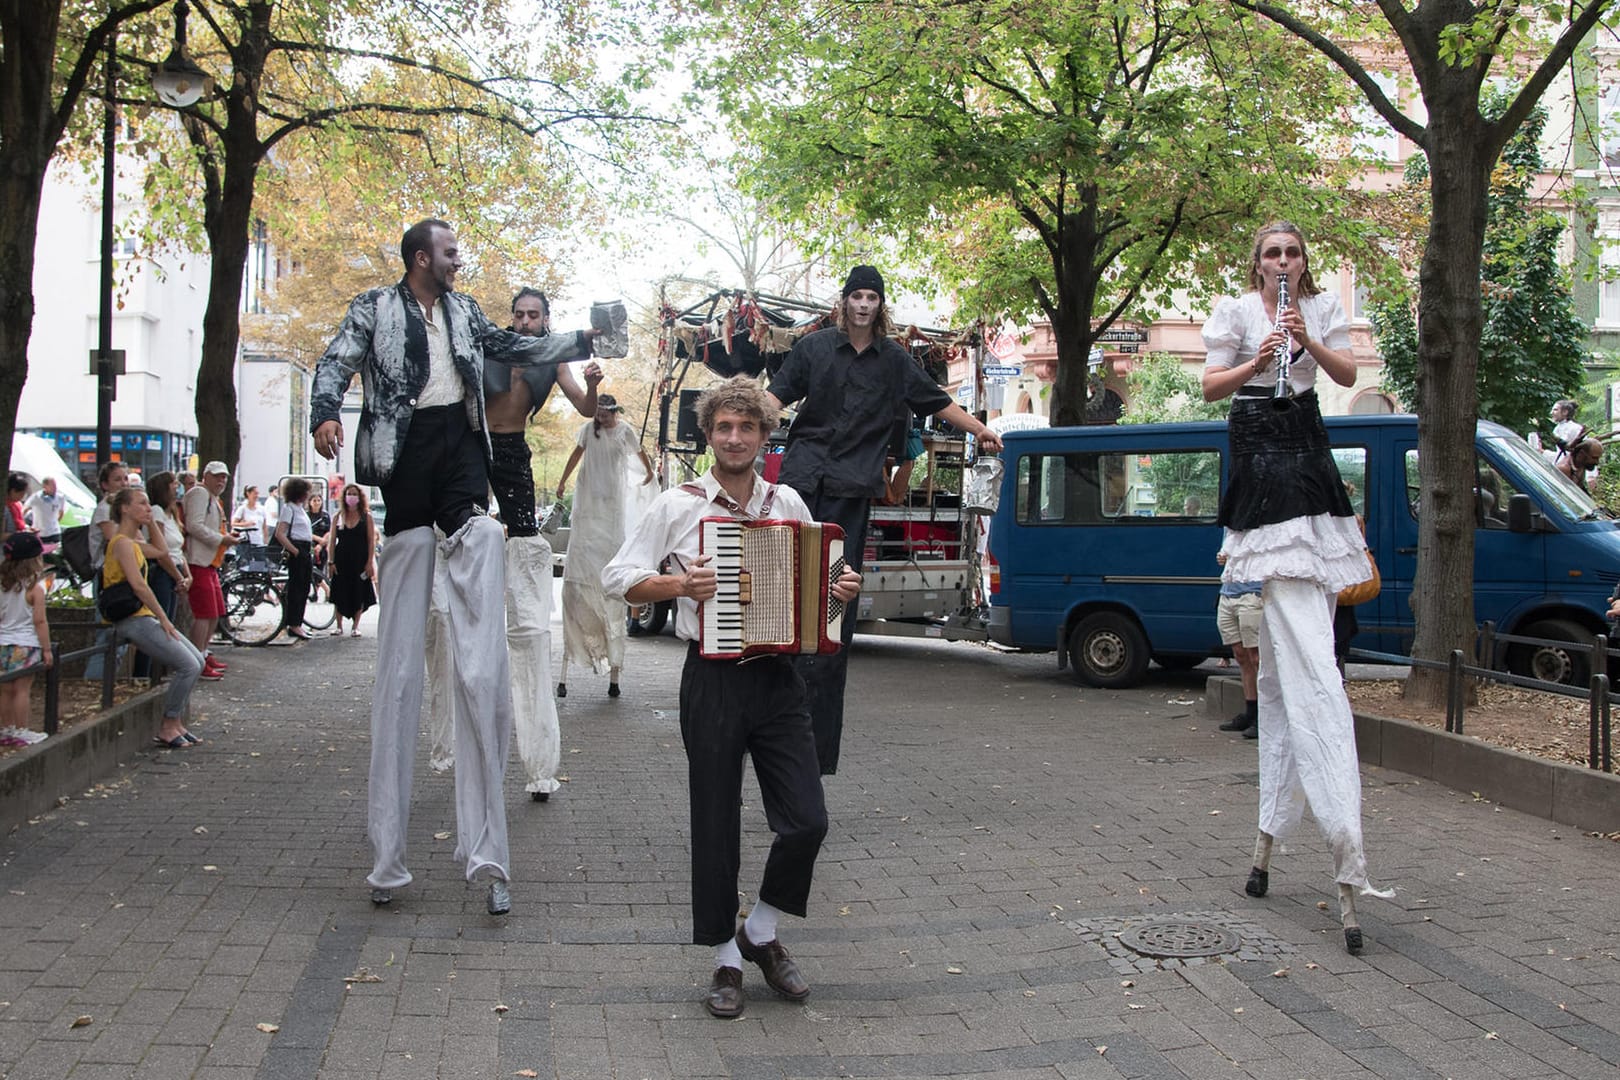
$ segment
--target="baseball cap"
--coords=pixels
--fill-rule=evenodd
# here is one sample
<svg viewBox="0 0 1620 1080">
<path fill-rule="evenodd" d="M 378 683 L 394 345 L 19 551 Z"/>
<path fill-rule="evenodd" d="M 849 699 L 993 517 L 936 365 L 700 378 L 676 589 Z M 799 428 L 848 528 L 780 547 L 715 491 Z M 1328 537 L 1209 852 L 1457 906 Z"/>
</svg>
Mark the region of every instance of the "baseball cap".
<svg viewBox="0 0 1620 1080">
<path fill-rule="evenodd" d="M 214 460 L 207 463 L 202 472 L 203 475 L 223 474 L 228 476 L 230 471 L 224 462 L 218 460 Z"/>
</svg>

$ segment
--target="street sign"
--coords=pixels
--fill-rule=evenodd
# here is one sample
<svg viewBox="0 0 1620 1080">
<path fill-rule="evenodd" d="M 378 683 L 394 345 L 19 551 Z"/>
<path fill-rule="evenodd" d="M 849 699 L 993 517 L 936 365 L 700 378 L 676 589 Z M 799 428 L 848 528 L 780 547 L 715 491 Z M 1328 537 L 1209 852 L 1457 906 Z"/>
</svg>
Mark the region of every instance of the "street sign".
<svg viewBox="0 0 1620 1080">
<path fill-rule="evenodd" d="M 125 349 L 112 349 L 108 353 L 113 375 L 125 375 Z M 89 373 L 95 375 L 99 373 L 99 363 L 100 351 L 92 348 L 89 352 Z"/>
<path fill-rule="evenodd" d="M 1018 365 L 986 365 L 983 370 L 984 374 L 991 377 L 1014 377 L 1022 374 L 1022 368 Z"/>
<path fill-rule="evenodd" d="M 1147 343 L 1149 335 L 1148 331 L 1141 329 L 1112 327 L 1099 334 L 1096 340 L 1111 343 L 1131 342 L 1136 343 Z"/>
</svg>

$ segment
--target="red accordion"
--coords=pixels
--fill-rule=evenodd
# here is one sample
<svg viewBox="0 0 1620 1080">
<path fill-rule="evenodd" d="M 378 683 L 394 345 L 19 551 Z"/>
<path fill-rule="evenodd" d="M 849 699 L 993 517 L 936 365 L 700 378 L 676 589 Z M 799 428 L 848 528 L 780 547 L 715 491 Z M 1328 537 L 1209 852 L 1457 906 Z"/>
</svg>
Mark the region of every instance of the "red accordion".
<svg viewBox="0 0 1620 1080">
<path fill-rule="evenodd" d="M 840 648 L 845 606 L 831 595 L 831 587 L 845 569 L 843 529 L 838 525 L 773 519 L 741 520 L 728 517 L 707 517 L 700 522 L 700 553 L 711 555 L 718 582 L 717 595 L 700 605 L 700 655 L 713 659 L 732 659 L 770 653 L 805 654 L 836 652 Z"/>
</svg>

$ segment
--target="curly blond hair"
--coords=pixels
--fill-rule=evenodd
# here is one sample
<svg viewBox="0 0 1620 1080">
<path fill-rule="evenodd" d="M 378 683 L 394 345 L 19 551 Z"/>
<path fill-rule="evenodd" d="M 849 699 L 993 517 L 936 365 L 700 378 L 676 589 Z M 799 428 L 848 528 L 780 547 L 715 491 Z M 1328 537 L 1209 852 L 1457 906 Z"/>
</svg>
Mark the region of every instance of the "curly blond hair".
<svg viewBox="0 0 1620 1080">
<path fill-rule="evenodd" d="M 731 411 L 757 419 L 765 431 L 774 430 L 779 418 L 779 410 L 771 405 L 764 391 L 755 380 L 747 376 L 738 375 L 706 390 L 699 397 L 696 404 L 696 414 L 700 429 L 707 435 L 711 432 L 715 414 L 722 409 Z"/>
</svg>

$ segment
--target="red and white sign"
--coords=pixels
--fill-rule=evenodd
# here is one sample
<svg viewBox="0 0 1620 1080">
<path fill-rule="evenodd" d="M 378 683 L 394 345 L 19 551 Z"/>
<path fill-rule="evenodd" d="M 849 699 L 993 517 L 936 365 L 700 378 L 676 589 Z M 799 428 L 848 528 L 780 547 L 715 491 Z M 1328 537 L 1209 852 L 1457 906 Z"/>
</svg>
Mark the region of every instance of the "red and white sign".
<svg viewBox="0 0 1620 1080">
<path fill-rule="evenodd" d="M 988 348 L 989 353 L 998 360 L 1007 360 L 1016 354 L 1018 346 L 1017 338 L 1006 332 L 1001 332 L 989 341 Z"/>
</svg>

